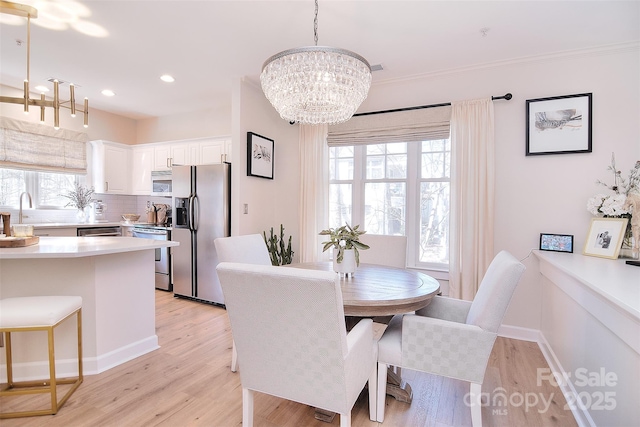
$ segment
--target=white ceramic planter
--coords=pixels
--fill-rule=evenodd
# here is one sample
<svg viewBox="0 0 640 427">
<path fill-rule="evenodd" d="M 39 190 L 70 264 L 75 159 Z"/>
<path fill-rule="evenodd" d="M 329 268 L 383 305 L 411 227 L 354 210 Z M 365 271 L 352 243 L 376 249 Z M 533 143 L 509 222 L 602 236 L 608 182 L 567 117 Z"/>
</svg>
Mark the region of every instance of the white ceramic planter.
<svg viewBox="0 0 640 427">
<path fill-rule="evenodd" d="M 338 263 L 335 258 L 337 258 L 337 251 L 334 255 L 333 266 L 334 271 L 342 275 L 350 275 L 352 276 L 355 272 L 357 267 L 356 265 L 355 254 L 353 249 L 346 249 L 344 253 L 342 262 Z"/>
</svg>

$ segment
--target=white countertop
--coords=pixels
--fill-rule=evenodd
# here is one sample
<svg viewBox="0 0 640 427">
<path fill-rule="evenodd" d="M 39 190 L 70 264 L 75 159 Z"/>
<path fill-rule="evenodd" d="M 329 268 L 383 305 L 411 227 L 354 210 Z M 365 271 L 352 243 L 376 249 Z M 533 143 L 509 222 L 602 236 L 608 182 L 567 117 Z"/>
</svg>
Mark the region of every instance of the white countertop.
<svg viewBox="0 0 640 427">
<path fill-rule="evenodd" d="M 640 267 L 626 264 L 624 259 L 610 259 L 595 257 L 574 253 L 566 253 L 550 252 L 535 250 L 534 254 L 541 260 L 546 261 L 578 280 L 596 293 L 622 308 L 636 318 L 640 318 Z"/>
<path fill-rule="evenodd" d="M 40 237 L 38 244 L 17 248 L 0 248 L 0 260 L 9 259 L 31 259 L 54 258 L 75 258 L 129 252 L 167 247 L 178 246 L 179 242 L 136 238 L 130 237 Z"/>
</svg>

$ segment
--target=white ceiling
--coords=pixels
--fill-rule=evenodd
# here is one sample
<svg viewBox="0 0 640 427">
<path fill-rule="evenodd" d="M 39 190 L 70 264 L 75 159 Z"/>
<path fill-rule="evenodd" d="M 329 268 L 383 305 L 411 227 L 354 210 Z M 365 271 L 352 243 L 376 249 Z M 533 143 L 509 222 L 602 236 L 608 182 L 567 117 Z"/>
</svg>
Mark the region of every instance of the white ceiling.
<svg viewBox="0 0 640 427">
<path fill-rule="evenodd" d="M 57 0 L 68 6 L 80 2 L 88 14 L 80 20 L 102 26 L 109 34 L 102 38 L 90 37 L 70 28 L 59 32 L 31 24 L 31 87 L 45 83 L 47 78 L 54 77 L 77 84 L 76 98 L 88 97 L 91 107 L 136 119 L 177 114 L 230 105 L 233 84 L 244 76 L 258 83 L 263 61 L 273 54 L 286 49 L 313 44 L 314 1 L 310 0 L 271 1 L 229 1 L 87 0 L 79 2 Z M 512 60 L 622 43 L 637 43 L 640 39 L 640 1 L 364 1 L 320 0 L 318 23 L 319 44 L 349 49 L 362 55 L 372 64 L 382 64 L 385 70 L 373 73 L 373 83 Z M 20 88 L 26 74 L 26 45 L 16 46 L 16 39 L 26 40 L 26 25 L 15 26 L 2 23 L 1 27 L 0 84 Z M 43 11 L 56 0 L 25 1 Z M 159 75 L 170 73 L 177 79 L 172 85 L 160 82 Z M 108 99 L 99 93 L 106 87 L 118 94 Z M 64 99 L 69 98 L 66 86 L 61 92 Z M 489 28 L 485 37 L 480 31 Z"/>
</svg>

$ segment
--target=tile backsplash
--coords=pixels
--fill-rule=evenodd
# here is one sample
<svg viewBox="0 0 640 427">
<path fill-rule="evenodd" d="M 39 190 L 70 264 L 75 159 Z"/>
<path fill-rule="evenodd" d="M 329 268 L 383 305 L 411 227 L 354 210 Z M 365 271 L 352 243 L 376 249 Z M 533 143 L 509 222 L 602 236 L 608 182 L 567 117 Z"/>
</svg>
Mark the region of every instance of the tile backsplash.
<svg viewBox="0 0 640 427">
<path fill-rule="evenodd" d="M 168 197 L 160 197 L 142 196 L 122 195 L 102 194 L 94 193 L 94 199 L 102 201 L 106 206 L 105 219 L 110 222 L 118 222 L 122 221 L 121 215 L 131 213 L 141 215 L 140 222 L 146 220 L 147 202 L 158 203 L 171 204 L 172 200 Z M 23 207 L 23 223 L 31 224 L 48 223 L 77 223 L 76 210 L 67 208 L 63 209 L 31 209 Z M 11 214 L 11 223 L 18 223 L 19 210 L 10 208 L 2 208 Z M 88 210 L 88 212 L 92 209 L 92 205 Z"/>
</svg>

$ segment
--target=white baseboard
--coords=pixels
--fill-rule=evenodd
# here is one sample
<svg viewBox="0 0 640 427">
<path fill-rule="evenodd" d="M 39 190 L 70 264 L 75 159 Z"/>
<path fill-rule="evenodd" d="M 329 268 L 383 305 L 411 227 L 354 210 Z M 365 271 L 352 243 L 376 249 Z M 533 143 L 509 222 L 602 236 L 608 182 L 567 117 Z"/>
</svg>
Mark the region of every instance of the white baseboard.
<svg viewBox="0 0 640 427">
<path fill-rule="evenodd" d="M 87 358 L 83 356 L 83 375 L 93 375 L 101 373 L 159 348 L 157 335 L 153 335 L 144 339 L 96 357 Z M 48 360 L 23 363 L 13 363 L 13 375 L 14 381 L 28 381 L 39 380 L 49 378 L 49 373 Z M 59 378 L 74 377 L 78 375 L 78 365 L 76 359 L 58 359 L 56 362 L 56 376 Z M 6 365 L 3 363 L 2 368 L 1 382 L 6 383 Z"/>
<path fill-rule="evenodd" d="M 566 401 L 574 403 L 570 406 L 575 419 L 579 427 L 596 427 L 596 425 L 586 408 L 582 409 L 574 402 L 579 402 L 578 394 L 574 387 L 570 378 L 565 381 L 559 381 L 559 387 L 564 396 Z M 555 372 L 561 374 L 566 372 L 555 355 L 543 334 L 539 330 L 539 339 L 538 344 L 542 353 L 550 368 L 551 372 Z"/>
<path fill-rule="evenodd" d="M 540 334 L 539 330 L 508 325 L 501 325 L 498 331 L 498 335 L 502 337 L 521 340 L 531 342 L 539 342 Z"/>
</svg>

